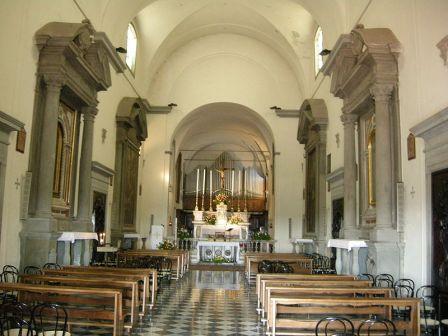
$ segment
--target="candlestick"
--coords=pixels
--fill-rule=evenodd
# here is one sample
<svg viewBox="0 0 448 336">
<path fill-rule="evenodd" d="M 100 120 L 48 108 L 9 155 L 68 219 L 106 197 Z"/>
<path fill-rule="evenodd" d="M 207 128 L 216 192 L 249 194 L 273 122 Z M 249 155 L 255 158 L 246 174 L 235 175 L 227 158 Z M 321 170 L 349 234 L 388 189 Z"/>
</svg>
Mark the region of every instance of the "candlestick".
<svg viewBox="0 0 448 336">
<path fill-rule="evenodd" d="M 196 190 L 196 196 L 195 207 L 195 211 L 198 211 L 198 201 L 199 185 L 199 168 L 197 168 Z"/>
<path fill-rule="evenodd" d="M 212 175 L 213 177 L 212 169 L 210 169 L 210 196 L 209 211 L 213 211 L 212 205 L 213 189 L 213 180 Z"/>
<path fill-rule="evenodd" d="M 247 212 L 247 170 L 245 167 L 244 172 L 244 211 Z"/>
<path fill-rule="evenodd" d="M 204 205 L 205 189 L 206 173 L 206 169 L 204 168 L 203 174 L 203 178 L 202 195 L 202 208 L 201 206 L 202 211 L 206 210 L 204 209 Z"/>
<path fill-rule="evenodd" d="M 241 191 L 242 187 L 241 174 L 241 170 L 238 170 L 238 190 L 237 203 L 237 207 L 239 213 L 240 211 L 240 205 Z"/>
</svg>

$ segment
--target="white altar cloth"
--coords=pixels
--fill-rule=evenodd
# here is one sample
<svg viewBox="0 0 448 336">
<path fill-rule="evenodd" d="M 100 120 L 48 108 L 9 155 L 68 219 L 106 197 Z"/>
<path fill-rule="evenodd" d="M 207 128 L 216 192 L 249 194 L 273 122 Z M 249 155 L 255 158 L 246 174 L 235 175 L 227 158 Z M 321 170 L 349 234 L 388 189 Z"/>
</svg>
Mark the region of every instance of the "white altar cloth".
<svg viewBox="0 0 448 336">
<path fill-rule="evenodd" d="M 97 233 L 93 232 L 62 232 L 60 237 L 56 240 L 61 241 L 69 241 L 72 243 L 74 243 L 76 239 L 77 240 L 98 240 L 98 236 Z"/>
<path fill-rule="evenodd" d="M 353 248 L 358 248 L 367 247 L 367 245 L 366 241 L 362 240 L 358 240 L 338 239 L 330 239 L 327 246 L 330 247 L 346 249 L 350 251 Z"/>
<path fill-rule="evenodd" d="M 216 225 L 206 224 L 203 222 L 193 222 L 194 226 L 194 232 L 193 236 L 196 238 L 205 238 L 204 234 L 205 235 L 213 235 L 217 232 L 224 232 L 228 236 L 238 234 L 240 239 L 248 239 L 248 229 L 249 223 L 237 224 Z M 225 231 L 231 229 L 231 231 L 227 232 Z"/>
<path fill-rule="evenodd" d="M 314 244 L 314 240 L 313 239 L 297 238 L 292 241 L 299 244 Z"/>
</svg>

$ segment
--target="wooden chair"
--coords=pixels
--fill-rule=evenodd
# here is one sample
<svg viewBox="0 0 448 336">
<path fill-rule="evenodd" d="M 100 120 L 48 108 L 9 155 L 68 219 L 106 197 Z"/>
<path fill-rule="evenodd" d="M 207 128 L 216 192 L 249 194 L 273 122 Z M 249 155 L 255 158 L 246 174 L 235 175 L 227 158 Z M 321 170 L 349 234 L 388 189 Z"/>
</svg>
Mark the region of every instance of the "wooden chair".
<svg viewBox="0 0 448 336">
<path fill-rule="evenodd" d="M 394 287 L 399 285 L 403 285 L 408 286 L 412 288 L 413 296 L 414 294 L 415 288 L 415 284 L 413 280 L 411 279 L 405 278 L 401 278 L 403 279 L 399 279 L 394 283 Z"/>
<path fill-rule="evenodd" d="M 354 326 L 352 322 L 348 319 L 343 317 L 325 317 L 318 322 L 315 329 L 315 336 L 354 336 Z M 319 332 L 323 329 L 323 333 Z M 328 333 L 331 332 L 331 334 Z"/>
<path fill-rule="evenodd" d="M 68 336 L 72 335 L 68 332 L 68 323 L 67 325 L 68 318 L 67 311 L 61 306 L 54 304 L 48 303 L 44 303 L 34 306 L 32 314 L 32 320 L 35 333 L 39 336 Z"/>
<path fill-rule="evenodd" d="M 5 265 L 2 270 L 3 272 L 8 271 L 13 272 L 17 274 L 19 274 L 19 271 L 15 266 L 11 265 Z"/>
<path fill-rule="evenodd" d="M 412 298 L 414 293 L 413 294 L 413 290 L 410 286 L 404 285 L 395 285 L 394 288 L 394 293 L 396 298 Z M 410 314 L 409 308 L 405 307 L 394 307 L 393 313 L 396 318 L 405 319 L 405 320 L 409 319 L 409 312 Z"/>
<path fill-rule="evenodd" d="M 376 283 L 378 282 L 387 283 L 391 283 L 390 288 L 393 288 L 394 280 L 393 276 L 389 274 L 385 273 L 381 273 L 383 274 L 378 274 L 375 278 L 375 284 L 377 287 L 381 287 Z"/>
<path fill-rule="evenodd" d="M 398 333 L 395 324 L 391 320 L 383 318 L 375 317 L 362 322 L 360 323 L 357 333 L 358 336 L 364 335 L 363 336 L 367 335 L 368 336 L 373 335 L 390 336 L 394 336 Z"/>
</svg>

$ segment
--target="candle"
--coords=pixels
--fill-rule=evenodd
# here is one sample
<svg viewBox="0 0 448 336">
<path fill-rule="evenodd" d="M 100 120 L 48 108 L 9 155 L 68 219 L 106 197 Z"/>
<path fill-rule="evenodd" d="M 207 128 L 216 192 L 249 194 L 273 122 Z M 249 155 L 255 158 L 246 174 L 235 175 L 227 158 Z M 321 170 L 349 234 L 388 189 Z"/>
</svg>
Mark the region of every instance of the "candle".
<svg viewBox="0 0 448 336">
<path fill-rule="evenodd" d="M 197 168 L 197 174 L 196 189 L 196 197 L 198 197 L 199 185 L 199 168 Z"/>
<path fill-rule="evenodd" d="M 213 191 L 213 184 L 212 180 L 213 180 L 212 178 L 213 174 L 212 176 L 212 170 L 210 170 L 210 195 L 212 195 Z"/>
<path fill-rule="evenodd" d="M 247 193 L 247 169 L 244 169 L 244 194 L 246 197 Z"/>
<path fill-rule="evenodd" d="M 231 194 L 233 198 L 234 190 L 234 171 L 232 168 L 231 177 Z"/>
<path fill-rule="evenodd" d="M 241 178 L 241 170 L 238 170 L 238 194 L 241 194 L 242 185 L 241 181 L 242 183 Z"/>
<path fill-rule="evenodd" d="M 203 185 L 202 192 L 204 195 L 205 191 L 205 184 L 206 176 L 205 178 L 206 173 L 206 169 L 204 167 L 203 180 Z"/>
</svg>

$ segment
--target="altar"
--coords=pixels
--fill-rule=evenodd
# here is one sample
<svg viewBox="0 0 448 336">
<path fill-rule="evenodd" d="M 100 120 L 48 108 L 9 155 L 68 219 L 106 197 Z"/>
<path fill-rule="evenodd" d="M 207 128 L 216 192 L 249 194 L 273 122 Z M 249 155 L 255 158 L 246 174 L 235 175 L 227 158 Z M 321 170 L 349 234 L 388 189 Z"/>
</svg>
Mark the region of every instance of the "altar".
<svg viewBox="0 0 448 336">
<path fill-rule="evenodd" d="M 236 235 L 240 240 L 248 240 L 248 229 L 249 223 L 234 224 L 220 225 L 216 225 L 208 224 L 204 222 L 193 222 L 194 226 L 194 230 L 193 235 L 194 238 L 205 238 L 214 236 L 215 238 L 218 232 L 222 238 L 231 238 Z"/>
<path fill-rule="evenodd" d="M 221 260 L 225 263 L 241 263 L 240 252 L 240 246 L 239 242 L 225 241 L 199 241 L 197 247 L 198 254 L 197 257 L 199 261 L 204 262 L 213 262 L 217 260 Z"/>
</svg>

